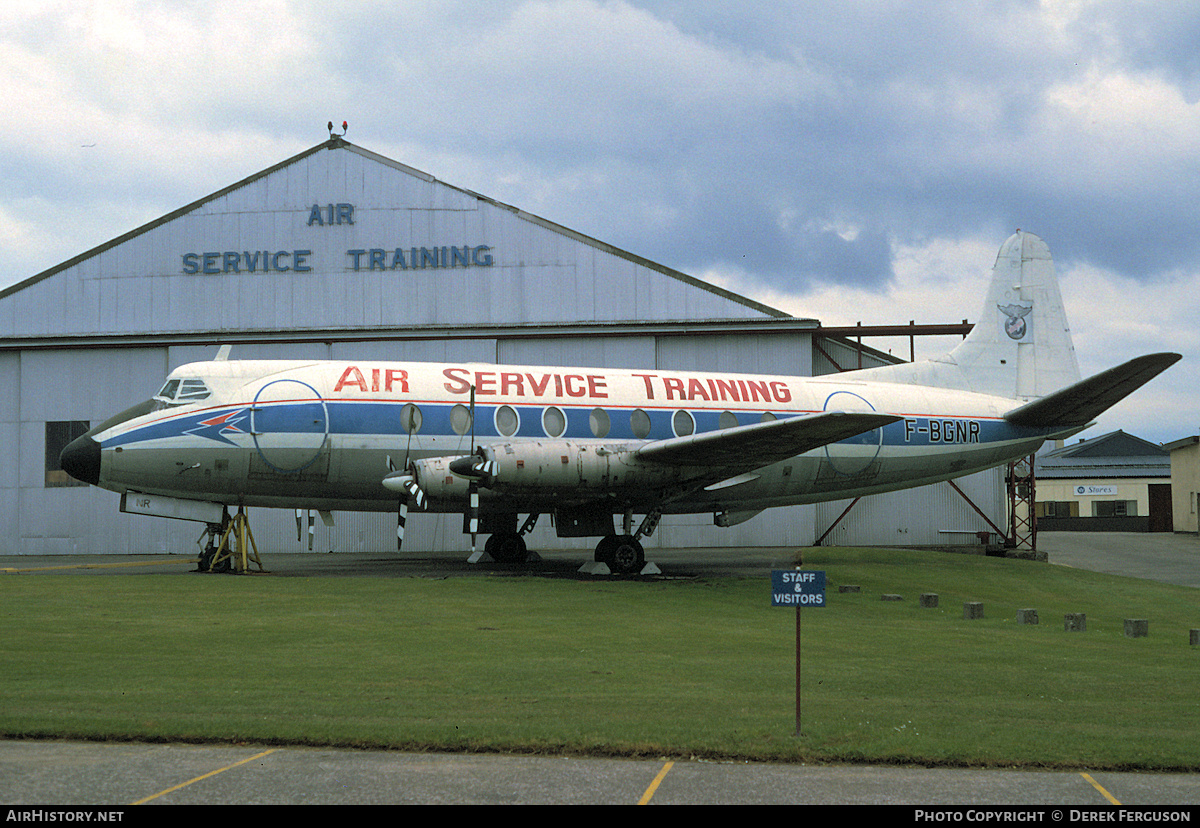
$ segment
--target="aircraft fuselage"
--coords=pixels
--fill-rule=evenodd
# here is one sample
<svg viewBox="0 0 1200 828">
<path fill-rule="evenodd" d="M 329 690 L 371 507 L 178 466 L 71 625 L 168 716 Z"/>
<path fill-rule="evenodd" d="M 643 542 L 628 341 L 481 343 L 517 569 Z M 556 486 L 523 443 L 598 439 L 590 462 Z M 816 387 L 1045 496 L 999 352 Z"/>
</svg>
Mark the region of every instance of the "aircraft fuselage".
<svg viewBox="0 0 1200 828">
<path fill-rule="evenodd" d="M 573 501 L 610 500 L 614 512 L 751 510 L 845 498 L 919 485 L 982 470 L 1034 452 L 1046 436 L 1046 430 L 1011 426 L 1001 416 L 1015 404 L 1011 399 L 939 388 L 853 380 L 852 375 L 811 378 L 680 371 L 349 361 L 216 361 L 183 366 L 172 373 L 177 388 L 203 388 L 208 395 L 159 400 L 154 408 L 91 433 L 99 451 L 87 481 L 121 493 L 132 491 L 235 505 L 334 510 L 395 511 L 396 495 L 381 484 L 386 473 L 411 461 L 468 456 L 478 444 L 545 459 L 545 469 L 525 477 L 538 482 L 503 493 L 520 512 L 543 512 Z M 659 488 L 597 460 L 656 441 L 829 411 L 882 412 L 898 418 L 886 426 L 764 466 L 738 478 L 690 489 L 683 480 L 672 493 L 669 469 Z M 468 482 L 448 473 L 430 485 L 428 511 L 462 512 Z M 481 490 L 484 511 L 499 494 Z"/>
</svg>

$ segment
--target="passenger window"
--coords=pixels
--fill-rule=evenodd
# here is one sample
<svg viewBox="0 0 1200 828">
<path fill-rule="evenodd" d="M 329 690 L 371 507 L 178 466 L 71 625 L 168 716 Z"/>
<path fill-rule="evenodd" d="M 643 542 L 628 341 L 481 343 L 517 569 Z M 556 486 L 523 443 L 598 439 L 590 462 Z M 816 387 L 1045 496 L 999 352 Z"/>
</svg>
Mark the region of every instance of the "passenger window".
<svg viewBox="0 0 1200 828">
<path fill-rule="evenodd" d="M 693 417 L 689 412 L 683 410 L 679 410 L 674 413 L 672 420 L 673 429 L 676 436 L 687 436 L 693 434 L 695 429 L 695 423 Z"/>
<path fill-rule="evenodd" d="M 596 438 L 603 438 L 607 436 L 610 430 L 611 426 L 610 418 L 606 411 L 600 408 L 596 408 L 591 413 L 589 417 L 589 423 L 591 431 Z"/>
<path fill-rule="evenodd" d="M 630 416 L 630 424 L 634 436 L 640 439 L 644 439 L 649 436 L 651 428 L 651 421 L 648 414 L 644 411 L 640 409 L 635 409 Z"/>
<path fill-rule="evenodd" d="M 768 422 L 775 421 L 777 418 L 773 413 L 769 412 L 763 412 L 760 419 L 761 422 Z"/>
<path fill-rule="evenodd" d="M 451 425 L 455 433 L 459 435 L 465 435 L 471 430 L 472 422 L 471 410 L 467 406 L 460 404 L 456 404 L 452 409 L 450 413 L 450 419 Z"/>
<path fill-rule="evenodd" d="M 404 405 L 401 410 L 401 426 L 404 432 L 410 434 L 419 432 L 423 422 L 423 416 L 421 410 L 415 405 L 410 403 Z"/>
<path fill-rule="evenodd" d="M 720 414 L 718 422 L 718 429 L 726 429 L 736 427 L 738 424 L 737 416 L 733 412 L 725 411 Z"/>
<path fill-rule="evenodd" d="M 497 409 L 495 415 L 495 426 L 499 434 L 503 436 L 513 436 L 517 431 L 519 427 L 519 415 L 512 407 L 505 405 Z"/>
<path fill-rule="evenodd" d="M 547 408 L 543 412 L 542 421 L 543 429 L 547 436 L 554 438 L 562 436 L 566 429 L 566 418 L 564 412 L 556 407 L 552 406 Z"/>
</svg>

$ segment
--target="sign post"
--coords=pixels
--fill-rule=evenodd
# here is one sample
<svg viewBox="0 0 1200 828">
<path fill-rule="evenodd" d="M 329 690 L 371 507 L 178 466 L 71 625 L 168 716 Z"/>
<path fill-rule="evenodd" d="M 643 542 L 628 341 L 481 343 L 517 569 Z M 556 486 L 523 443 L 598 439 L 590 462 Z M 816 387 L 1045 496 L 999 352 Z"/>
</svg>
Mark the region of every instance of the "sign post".
<svg viewBox="0 0 1200 828">
<path fill-rule="evenodd" d="M 802 736 L 801 719 L 801 610 L 802 606 L 825 607 L 826 572 L 822 571 L 796 570 L 772 570 L 772 606 L 787 607 L 795 606 L 796 616 L 795 632 L 796 638 L 795 693 L 796 737 Z"/>
</svg>

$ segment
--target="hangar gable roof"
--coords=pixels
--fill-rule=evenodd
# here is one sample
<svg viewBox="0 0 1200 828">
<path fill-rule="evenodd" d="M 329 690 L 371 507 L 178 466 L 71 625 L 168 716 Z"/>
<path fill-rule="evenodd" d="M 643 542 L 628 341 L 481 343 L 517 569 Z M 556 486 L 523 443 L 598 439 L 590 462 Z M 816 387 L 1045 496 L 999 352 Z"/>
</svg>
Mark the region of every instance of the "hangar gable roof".
<svg viewBox="0 0 1200 828">
<path fill-rule="evenodd" d="M 471 325 L 639 322 L 679 320 L 786 319 L 790 315 L 495 200 L 450 184 L 336 137 L 64 262 L 0 292 L 0 337 L 17 338 L 212 331 L 289 331 Z"/>
</svg>

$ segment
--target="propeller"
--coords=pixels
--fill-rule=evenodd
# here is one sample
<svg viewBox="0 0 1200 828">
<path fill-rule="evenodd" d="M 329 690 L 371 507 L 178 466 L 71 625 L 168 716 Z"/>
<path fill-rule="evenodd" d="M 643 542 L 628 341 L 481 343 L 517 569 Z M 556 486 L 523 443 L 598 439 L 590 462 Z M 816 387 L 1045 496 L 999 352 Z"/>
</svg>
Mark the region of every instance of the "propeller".
<svg viewBox="0 0 1200 828">
<path fill-rule="evenodd" d="M 310 510 L 296 509 L 295 514 L 298 543 L 303 539 L 303 522 L 307 517 L 308 543 L 308 548 L 310 552 L 314 549 L 315 527 L 315 514 Z"/>
<path fill-rule="evenodd" d="M 416 429 L 415 408 L 409 403 L 402 411 L 402 425 L 408 433 L 408 437 L 402 470 L 397 470 L 389 454 L 387 459 L 390 473 L 384 478 L 383 485 L 390 490 L 398 492 L 397 548 L 399 553 L 402 549 L 410 500 L 419 510 L 425 507 L 425 494 L 418 482 L 414 467 L 410 461 L 412 434 Z"/>
<path fill-rule="evenodd" d="M 468 509 L 464 516 L 464 531 L 468 531 L 471 535 L 471 550 L 472 558 L 475 554 L 479 521 L 479 508 L 478 481 L 472 477 L 468 483 Z M 471 451 L 473 457 L 476 451 L 475 432 L 475 413 L 476 387 L 471 384 L 470 393 Z"/>
</svg>

